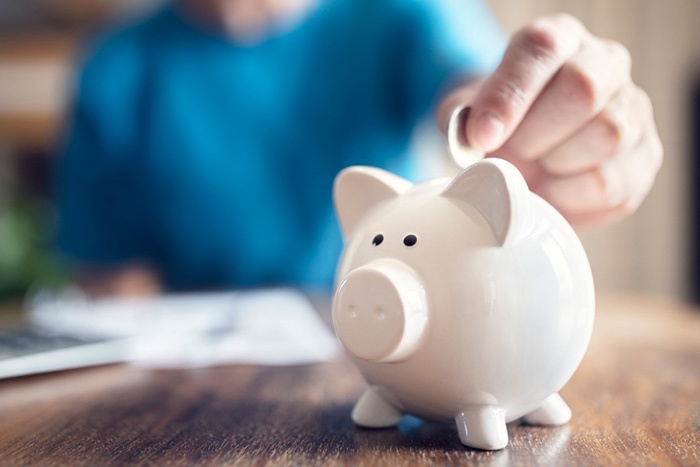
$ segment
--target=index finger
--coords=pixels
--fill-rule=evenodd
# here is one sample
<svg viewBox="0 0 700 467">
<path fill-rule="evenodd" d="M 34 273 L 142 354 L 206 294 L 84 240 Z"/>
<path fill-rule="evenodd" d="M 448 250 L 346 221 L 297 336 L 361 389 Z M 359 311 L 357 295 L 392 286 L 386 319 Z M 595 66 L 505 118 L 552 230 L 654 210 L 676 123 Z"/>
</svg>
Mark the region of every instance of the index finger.
<svg viewBox="0 0 700 467">
<path fill-rule="evenodd" d="M 496 150 L 507 140 L 522 120 L 534 101 L 561 66 L 577 52 L 588 33 L 580 22 L 570 15 L 560 14 L 541 18 L 518 32 L 513 38 L 500 65 L 484 83 L 472 104 L 472 108 L 466 131 L 468 141 L 471 146 L 489 152 Z"/>
</svg>

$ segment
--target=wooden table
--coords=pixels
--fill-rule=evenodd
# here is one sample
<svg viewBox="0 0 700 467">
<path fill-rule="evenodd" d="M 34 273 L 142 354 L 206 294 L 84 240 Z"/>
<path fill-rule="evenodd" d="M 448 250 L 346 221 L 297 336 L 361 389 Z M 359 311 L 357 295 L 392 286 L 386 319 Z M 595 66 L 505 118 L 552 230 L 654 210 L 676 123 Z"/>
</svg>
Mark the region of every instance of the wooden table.
<svg viewBox="0 0 700 467">
<path fill-rule="evenodd" d="M 700 314 L 696 309 L 656 299 L 609 297 L 600 300 L 593 340 L 582 365 L 562 393 L 575 414 L 568 426 L 549 428 L 509 425 L 510 445 L 498 452 L 477 451 L 461 446 L 454 426 L 406 419 L 398 429 L 367 430 L 354 427 L 348 416 L 364 384 L 358 372 L 343 358 L 329 363 L 295 367 L 259 367 L 243 366 L 183 371 L 151 371 L 120 365 L 11 380 L 0 382 L 0 464 L 34 465 L 221 464 L 312 465 L 317 464 L 384 465 L 465 463 L 479 465 L 700 465 Z"/>
</svg>

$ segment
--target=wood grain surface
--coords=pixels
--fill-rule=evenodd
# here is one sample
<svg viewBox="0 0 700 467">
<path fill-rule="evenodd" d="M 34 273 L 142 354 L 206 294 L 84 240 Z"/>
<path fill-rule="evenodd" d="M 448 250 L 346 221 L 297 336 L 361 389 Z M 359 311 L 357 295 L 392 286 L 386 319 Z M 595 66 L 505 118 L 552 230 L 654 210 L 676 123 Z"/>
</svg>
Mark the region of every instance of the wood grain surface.
<svg viewBox="0 0 700 467">
<path fill-rule="evenodd" d="M 0 465 L 13 465 L 388 465 L 448 464 L 495 465 L 700 465 L 700 312 L 671 302 L 627 297 L 608 297 L 599 304 L 593 340 L 580 368 L 561 393 L 574 412 L 573 419 L 566 427 L 546 428 L 509 424 L 510 445 L 502 451 L 484 452 L 461 446 L 454 426 L 406 418 L 397 429 L 369 430 L 354 427 L 349 417 L 352 404 L 364 386 L 361 376 L 344 357 L 329 363 L 292 367 L 237 366 L 181 371 L 152 371 L 121 365 L 0 381 Z"/>
</svg>

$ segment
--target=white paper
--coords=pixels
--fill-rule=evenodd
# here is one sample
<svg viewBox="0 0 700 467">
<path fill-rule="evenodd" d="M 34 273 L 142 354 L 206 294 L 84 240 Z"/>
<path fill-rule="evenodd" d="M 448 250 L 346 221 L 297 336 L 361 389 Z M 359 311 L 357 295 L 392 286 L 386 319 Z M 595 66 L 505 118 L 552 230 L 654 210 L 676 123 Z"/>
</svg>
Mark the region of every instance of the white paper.
<svg viewBox="0 0 700 467">
<path fill-rule="evenodd" d="M 89 300 L 76 294 L 59 297 L 38 297 L 30 307 L 30 319 L 34 325 L 52 332 L 82 337 L 129 338 L 131 345 L 128 360 L 141 366 L 168 368 L 194 367 L 233 364 L 291 365 L 325 361 L 337 356 L 339 346 L 334 335 L 322 321 L 308 299 L 299 291 L 292 289 L 265 289 L 253 291 L 205 294 L 174 295 L 143 299 L 111 299 Z"/>
</svg>

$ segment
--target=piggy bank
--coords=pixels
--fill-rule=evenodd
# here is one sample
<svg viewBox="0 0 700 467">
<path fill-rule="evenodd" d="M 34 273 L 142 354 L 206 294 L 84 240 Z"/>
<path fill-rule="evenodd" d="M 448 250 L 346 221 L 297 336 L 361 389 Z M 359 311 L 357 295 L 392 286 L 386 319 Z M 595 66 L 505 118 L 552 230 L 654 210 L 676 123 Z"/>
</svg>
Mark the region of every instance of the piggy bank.
<svg viewBox="0 0 700 467">
<path fill-rule="evenodd" d="M 358 426 L 377 428 L 395 426 L 406 413 L 433 420 L 454 421 L 462 444 L 479 449 L 502 449 L 509 443 L 506 423 L 522 417 L 527 424 L 560 425 L 569 421 L 572 413 L 558 393 L 579 365 L 591 336 L 594 314 L 594 288 L 589 263 L 578 237 L 562 216 L 547 202 L 530 192 L 520 172 L 506 160 L 487 159 L 469 166 L 452 179 L 439 179 L 415 185 L 386 171 L 368 167 L 348 167 L 336 177 L 333 197 L 346 245 L 338 269 L 332 314 L 335 332 L 369 385 L 354 407 L 351 417 Z"/>
</svg>

